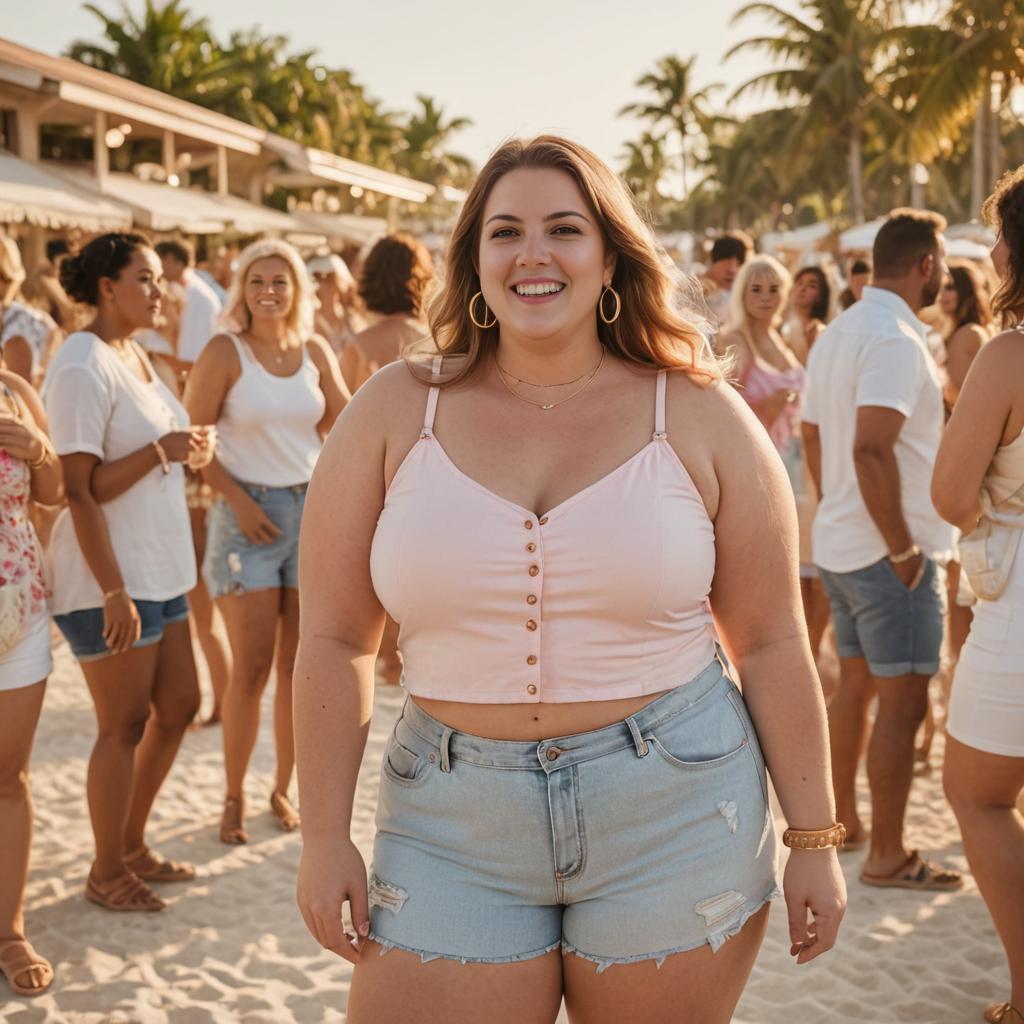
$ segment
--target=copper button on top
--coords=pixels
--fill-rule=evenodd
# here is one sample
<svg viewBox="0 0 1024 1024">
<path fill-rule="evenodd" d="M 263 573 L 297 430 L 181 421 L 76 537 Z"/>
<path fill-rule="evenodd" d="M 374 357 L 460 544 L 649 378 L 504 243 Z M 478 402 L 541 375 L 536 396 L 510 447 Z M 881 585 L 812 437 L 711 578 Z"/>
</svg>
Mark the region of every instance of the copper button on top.
<svg viewBox="0 0 1024 1024">
<path fill-rule="evenodd" d="M 537 656 L 531 654 L 526 659 L 528 664 L 532 666 L 537 663 Z"/>
<path fill-rule="evenodd" d="M 532 529 L 534 524 L 532 520 L 528 520 L 524 522 L 524 527 L 527 529 Z"/>
<path fill-rule="evenodd" d="M 529 552 L 534 552 L 536 549 L 536 543 L 531 542 L 526 545 L 526 550 Z"/>
<path fill-rule="evenodd" d="M 526 622 L 526 628 L 530 631 L 534 631 L 537 629 L 537 625 L 536 621 L 531 619 Z"/>
<path fill-rule="evenodd" d="M 536 595 L 530 594 L 532 595 L 528 595 L 526 599 L 528 604 L 533 605 L 537 604 L 537 599 Z"/>
<path fill-rule="evenodd" d="M 530 566 L 528 571 L 530 576 L 533 577 L 537 576 L 540 572 L 540 567 L 535 564 Z"/>
<path fill-rule="evenodd" d="M 527 688 L 528 693 L 534 696 L 537 692 L 537 688 L 534 684 L 530 684 Z"/>
<path fill-rule="evenodd" d="M 544 516 L 539 519 L 540 526 L 541 525 L 545 525 L 548 521 L 549 516 Z"/>
</svg>

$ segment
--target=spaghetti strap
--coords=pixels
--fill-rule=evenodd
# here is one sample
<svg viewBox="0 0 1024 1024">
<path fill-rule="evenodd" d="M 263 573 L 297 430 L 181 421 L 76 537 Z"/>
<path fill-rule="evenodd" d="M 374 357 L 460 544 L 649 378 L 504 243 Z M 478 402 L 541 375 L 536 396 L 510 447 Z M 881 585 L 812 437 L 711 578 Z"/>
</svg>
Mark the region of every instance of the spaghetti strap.
<svg viewBox="0 0 1024 1024">
<path fill-rule="evenodd" d="M 432 437 L 433 426 L 440 389 L 436 384 L 429 389 L 426 407 L 424 424 L 421 433 L 421 438 L 427 438 Z M 432 364 L 431 379 L 437 382 L 440 378 L 443 356 L 439 354 L 433 357 Z"/>
<path fill-rule="evenodd" d="M 656 386 L 655 429 L 653 436 L 655 440 L 668 438 L 665 428 L 665 407 L 667 372 L 663 369 L 658 372 Z"/>
<path fill-rule="evenodd" d="M 248 347 L 236 334 L 230 331 L 225 331 L 224 333 L 230 338 L 235 348 L 243 367 L 246 361 L 256 361 Z"/>
</svg>

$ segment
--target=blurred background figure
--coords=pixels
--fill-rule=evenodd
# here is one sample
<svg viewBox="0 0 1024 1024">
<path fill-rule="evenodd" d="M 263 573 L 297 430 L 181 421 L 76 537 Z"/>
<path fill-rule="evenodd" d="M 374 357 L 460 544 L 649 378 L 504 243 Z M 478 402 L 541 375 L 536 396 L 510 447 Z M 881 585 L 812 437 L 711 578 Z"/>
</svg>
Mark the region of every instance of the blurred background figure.
<svg viewBox="0 0 1024 1024">
<path fill-rule="evenodd" d="M 216 330 L 217 320 L 222 310 L 222 304 L 215 291 L 195 270 L 194 248 L 187 241 L 173 240 L 158 242 L 155 248 L 161 260 L 166 281 L 171 285 L 182 289 L 180 320 L 177 335 L 176 355 L 179 361 L 187 366 L 193 364 Z"/>
<path fill-rule="evenodd" d="M 44 368 L 59 329 L 57 324 L 49 314 L 22 301 L 21 289 L 26 277 L 19 248 L 13 239 L 5 234 L 0 234 L 0 349 L 5 367 L 34 386 L 41 384 Z"/>
<path fill-rule="evenodd" d="M 834 316 L 834 304 L 836 293 L 834 282 L 822 267 L 815 265 L 803 267 L 795 273 L 788 312 L 781 328 L 781 333 L 788 346 L 802 365 L 806 365 L 810 350 L 821 331 Z"/>
<path fill-rule="evenodd" d="M 368 326 L 360 312 L 358 291 L 355 279 L 344 260 L 335 253 L 313 256 L 307 263 L 307 268 L 314 282 L 318 304 L 315 320 L 315 330 L 326 339 L 338 358 L 343 376 L 351 388 L 359 376 L 362 360 L 358 347 L 353 343 L 357 334 Z"/>
<path fill-rule="evenodd" d="M 425 337 L 428 331 L 425 316 L 426 307 L 435 277 L 434 265 L 425 246 L 409 234 L 397 233 L 380 239 L 373 247 L 363 265 L 359 281 L 359 294 L 367 311 L 376 321 L 356 336 L 355 343 L 364 363 L 353 385 L 354 391 L 379 368 L 402 357 L 407 350 Z"/>
<path fill-rule="evenodd" d="M 847 271 L 847 286 L 841 293 L 839 302 L 842 309 L 846 309 L 862 298 L 863 289 L 870 281 L 872 270 L 871 261 L 865 258 L 858 258 L 850 261 Z"/>
<path fill-rule="evenodd" d="M 711 247 L 709 266 L 700 279 L 709 309 L 718 321 L 717 332 L 724 332 L 729 325 L 731 310 L 731 291 L 737 275 L 753 249 L 752 240 L 743 232 L 735 231 L 716 238 Z"/>
</svg>

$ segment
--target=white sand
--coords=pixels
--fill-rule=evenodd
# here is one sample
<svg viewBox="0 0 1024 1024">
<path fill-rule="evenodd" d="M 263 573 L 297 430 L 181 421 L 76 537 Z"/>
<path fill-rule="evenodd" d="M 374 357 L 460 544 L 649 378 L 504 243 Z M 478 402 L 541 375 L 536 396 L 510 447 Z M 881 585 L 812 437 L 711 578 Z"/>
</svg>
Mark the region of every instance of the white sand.
<svg viewBox="0 0 1024 1024">
<path fill-rule="evenodd" d="M 230 1022 L 342 1022 L 350 972 L 346 963 L 320 951 L 306 931 L 292 899 L 300 839 L 278 831 L 267 807 L 273 763 L 269 700 L 246 794 L 252 810 L 249 846 L 225 847 L 216 838 L 223 789 L 219 728 L 190 732 L 154 812 L 150 840 L 164 855 L 196 862 L 201 877 L 191 885 L 160 887 L 172 904 L 163 915 L 113 914 L 86 902 L 81 895 L 93 848 L 83 792 L 86 764 L 94 733 L 94 720 L 84 681 L 65 647 L 60 646 L 35 745 L 31 774 L 38 821 L 27 902 L 28 935 L 57 968 L 57 981 L 49 994 L 34 1000 L 7 1000 L 9 992 L 0 980 L 0 1020 L 25 1024 L 65 1021 L 77 1024 L 226 1024 Z M 776 904 L 767 940 L 735 1020 L 744 1024 L 781 1024 L 795 1021 L 934 1024 L 977 1021 L 986 1002 L 1008 995 L 1008 973 L 988 915 L 971 879 L 960 894 L 924 894 L 867 888 L 856 883 L 859 854 L 843 856 L 851 903 L 836 951 L 801 969 L 789 961 L 785 908 Z M 941 739 L 936 745 L 931 774 L 915 781 L 909 820 L 912 841 L 947 864 L 966 868 L 955 822 L 943 798 L 939 778 Z M 395 688 L 378 691 L 377 710 L 356 802 L 356 829 L 360 845 L 369 861 L 379 757 L 402 697 Z"/>
</svg>

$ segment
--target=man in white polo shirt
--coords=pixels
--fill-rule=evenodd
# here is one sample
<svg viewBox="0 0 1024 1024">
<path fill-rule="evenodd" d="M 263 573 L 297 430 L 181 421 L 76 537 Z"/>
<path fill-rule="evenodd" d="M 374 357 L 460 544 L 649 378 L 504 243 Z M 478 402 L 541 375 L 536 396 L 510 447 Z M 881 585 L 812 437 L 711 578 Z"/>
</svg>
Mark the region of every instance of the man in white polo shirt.
<svg viewBox="0 0 1024 1024">
<path fill-rule="evenodd" d="M 194 270 L 194 250 L 187 241 L 171 240 L 158 242 L 155 249 L 161 260 L 166 280 L 184 288 L 184 301 L 181 313 L 177 349 L 177 359 L 184 364 L 193 364 L 205 346 L 217 331 L 217 320 L 222 310 L 221 300 L 210 286 Z"/>
<path fill-rule="evenodd" d="M 828 708 L 837 817 L 846 824 L 852 848 L 867 843 L 867 831 L 856 810 L 855 777 L 866 734 L 869 704 L 877 693 L 878 708 L 868 747 L 867 765 L 872 804 L 871 841 L 860 879 L 868 884 L 924 889 L 954 889 L 963 884 L 959 875 L 927 862 L 904 845 L 903 824 L 912 780 L 915 733 L 926 712 L 928 679 L 939 669 L 945 605 L 944 565 L 953 547 L 952 532 L 932 507 L 929 483 L 944 423 L 940 376 L 926 344 L 926 329 L 915 314 L 935 300 L 944 274 L 943 217 L 920 210 L 895 210 L 880 229 L 873 245 L 874 285 L 864 289 L 862 300 L 840 315 L 820 336 L 809 357 L 802 426 L 806 458 L 821 499 L 813 525 L 813 556 L 830 599 L 841 668 L 840 689 Z"/>
</svg>

